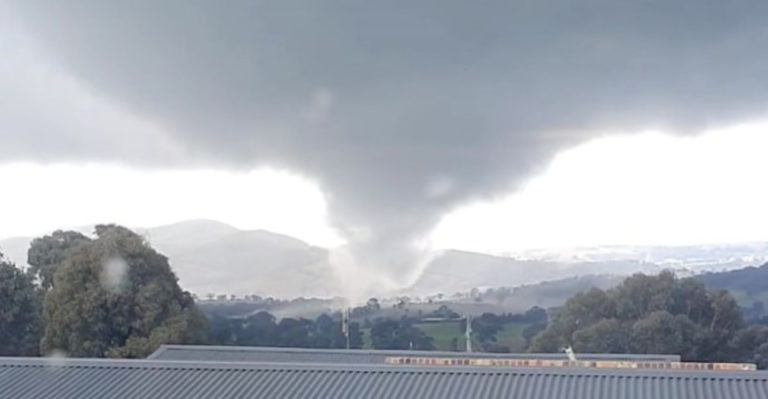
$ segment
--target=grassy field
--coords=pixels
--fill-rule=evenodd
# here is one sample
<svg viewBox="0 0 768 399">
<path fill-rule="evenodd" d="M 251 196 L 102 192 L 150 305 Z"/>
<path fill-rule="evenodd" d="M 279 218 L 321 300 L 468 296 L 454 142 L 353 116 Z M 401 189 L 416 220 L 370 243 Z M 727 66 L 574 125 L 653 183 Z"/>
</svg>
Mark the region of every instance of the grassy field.
<svg viewBox="0 0 768 399">
<path fill-rule="evenodd" d="M 452 321 L 450 322 L 428 323 L 423 323 L 415 324 L 414 326 L 424 331 L 425 334 L 433 338 L 433 344 L 437 350 L 449 351 L 452 350 L 452 341 L 455 337 L 457 341 L 459 351 L 464 349 L 464 335 L 460 328 L 460 322 L 456 321 Z"/>
<path fill-rule="evenodd" d="M 529 325 L 525 323 L 507 323 L 504 329 L 497 334 L 497 343 L 508 346 L 511 352 L 521 352 L 525 351 L 525 339 L 523 338 L 522 331 Z"/>
</svg>

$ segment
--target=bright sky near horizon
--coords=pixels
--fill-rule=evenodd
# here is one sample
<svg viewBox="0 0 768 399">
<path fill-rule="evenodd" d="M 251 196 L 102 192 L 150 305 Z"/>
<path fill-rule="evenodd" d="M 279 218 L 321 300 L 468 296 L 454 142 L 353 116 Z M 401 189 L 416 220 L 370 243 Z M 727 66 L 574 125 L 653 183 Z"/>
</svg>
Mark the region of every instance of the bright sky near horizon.
<svg viewBox="0 0 768 399">
<path fill-rule="evenodd" d="M 768 123 L 752 123 L 704 132 L 700 135 L 683 137 L 651 132 L 630 136 L 615 136 L 597 139 L 559 154 L 544 174 L 531 179 L 517 192 L 494 201 L 468 205 L 449 214 L 435 230 L 432 239 L 437 248 L 453 248 L 494 253 L 541 248 L 552 249 L 599 245 L 685 245 L 758 241 L 768 240 L 768 213 L 765 208 L 768 203 L 768 165 L 763 161 L 768 147 Z"/>
<path fill-rule="evenodd" d="M 765 151 L 768 147 L 768 123 L 752 123 L 682 137 L 653 132 L 596 139 L 558 154 L 543 174 L 532 178 L 518 191 L 490 201 L 468 204 L 446 215 L 430 237 L 434 248 L 451 248 L 496 253 L 536 248 L 550 248 L 615 244 L 654 244 L 671 245 L 768 240 L 768 220 Z M 331 247 L 344 242 L 326 222 L 326 205 L 322 191 L 311 180 L 285 171 L 262 169 L 246 172 L 203 169 L 191 170 L 142 170 L 100 163 L 64 164 L 0 163 L 0 179 L 6 189 L 0 208 L 0 237 L 37 235 L 57 229 L 107 222 L 146 227 L 199 218 L 215 219 L 243 229 L 264 229 L 300 238 L 316 245 Z"/>
</svg>

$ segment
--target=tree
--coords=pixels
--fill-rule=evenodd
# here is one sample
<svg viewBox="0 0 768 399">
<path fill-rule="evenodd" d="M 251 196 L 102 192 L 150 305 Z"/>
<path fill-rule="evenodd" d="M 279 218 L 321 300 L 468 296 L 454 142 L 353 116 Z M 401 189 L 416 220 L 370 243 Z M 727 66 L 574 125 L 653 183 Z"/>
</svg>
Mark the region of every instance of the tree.
<svg viewBox="0 0 768 399">
<path fill-rule="evenodd" d="M 496 334 L 500 331 L 504 329 L 505 321 L 504 317 L 496 315 L 492 313 L 484 313 L 479 317 L 473 318 L 471 322 L 473 335 L 481 345 L 485 348 L 487 345 L 496 341 Z"/>
<path fill-rule="evenodd" d="M 763 369 L 768 368 L 768 327 L 760 325 L 754 325 L 747 328 L 743 329 L 736 333 L 729 346 L 735 359 L 755 363 L 759 368 Z"/>
<path fill-rule="evenodd" d="M 662 354 L 680 354 L 684 349 L 684 340 L 683 333 L 673 315 L 666 311 L 657 311 L 652 313 L 648 316 L 636 322 L 632 327 L 631 333 L 630 348 L 632 352 L 637 353 Z"/>
<path fill-rule="evenodd" d="M 642 274 L 636 274 L 624 280 L 615 292 L 616 310 L 616 317 L 622 320 L 636 320 L 641 318 L 648 314 L 651 307 L 652 297 L 654 294 L 652 286 L 656 281 L 655 277 Z M 667 310 L 665 309 L 659 309 L 664 301 L 657 297 L 654 301 L 654 310 Z"/>
<path fill-rule="evenodd" d="M 702 284 L 692 279 L 677 279 L 672 272 L 663 272 L 655 276 L 636 274 L 626 279 L 616 288 L 606 291 L 595 289 L 575 295 L 556 313 L 547 327 L 532 340 L 530 350 L 554 352 L 566 345 L 573 345 L 577 351 L 660 353 L 671 353 L 680 354 L 684 360 L 712 361 L 732 359 L 728 344 L 738 330 L 743 327 L 743 318 L 735 300 L 725 291 L 708 292 Z"/>
<path fill-rule="evenodd" d="M 542 331 L 547 327 L 547 322 L 541 322 L 539 323 L 534 323 L 527 326 L 523 329 L 522 334 L 526 344 L 526 348 L 530 346 L 534 337 Z"/>
<path fill-rule="evenodd" d="M 408 348 L 407 344 L 405 345 L 398 341 L 398 331 L 400 327 L 399 323 L 395 320 L 387 319 L 382 320 L 377 320 L 371 329 L 371 339 L 373 348 L 378 349 L 406 349 Z"/>
<path fill-rule="evenodd" d="M 30 265 L 29 270 L 38 280 L 40 285 L 44 290 L 48 290 L 52 287 L 54 280 L 54 273 L 65 258 L 70 250 L 82 244 L 91 241 L 88 237 L 78 232 L 57 230 L 50 235 L 34 239 L 31 243 L 27 253 L 27 263 Z"/>
<path fill-rule="evenodd" d="M 363 333 L 360 328 L 360 324 L 356 322 L 352 322 L 349 324 L 350 346 L 351 349 L 361 349 L 363 346 Z"/>
<path fill-rule="evenodd" d="M 460 317 L 458 313 L 455 312 L 446 305 L 442 305 L 434 311 L 427 314 L 427 317 L 437 318 L 452 319 L 456 319 Z"/>
<path fill-rule="evenodd" d="M 33 276 L 25 273 L 9 262 L 5 261 L 3 256 L 0 252 L 0 356 L 33 356 L 38 354 L 40 337 L 40 295 L 35 289 Z"/>
<path fill-rule="evenodd" d="M 553 328 L 546 328 L 536 335 L 533 339 L 529 347 L 528 352 L 533 353 L 554 353 L 562 351 L 566 344 L 561 333 L 557 330 Z"/>
<path fill-rule="evenodd" d="M 540 349 L 549 348 L 553 348 L 549 343 L 553 343 L 552 338 L 556 335 L 561 336 L 557 341 L 567 345 L 573 345 L 573 335 L 577 330 L 588 327 L 597 322 L 605 318 L 616 318 L 616 313 L 617 301 L 612 294 L 596 288 L 594 288 L 586 292 L 577 294 L 573 297 L 567 300 L 565 305 L 557 312 L 553 320 L 547 327 L 550 332 L 546 341 L 548 344 L 543 346 L 544 342 L 540 341 L 536 344 Z M 552 351 L 558 351 L 563 347 L 560 346 Z"/>
<path fill-rule="evenodd" d="M 430 350 L 434 349 L 432 342 L 432 338 L 428 336 L 420 329 L 403 320 L 399 321 L 388 319 L 382 319 L 376 321 L 371 330 L 371 336 L 372 344 L 375 349 L 403 349 Z"/>
<path fill-rule="evenodd" d="M 381 308 L 380 303 L 377 298 L 373 297 L 368 299 L 365 305 L 356 307 L 353 308 L 350 313 L 351 317 L 357 318 L 366 316 L 375 315 Z"/>
<path fill-rule="evenodd" d="M 346 345 L 344 335 L 341 328 L 341 321 L 338 322 L 330 316 L 326 314 L 322 314 L 315 320 L 313 328 L 313 334 L 314 338 L 312 344 L 313 347 L 324 348 L 344 348 Z"/>
<path fill-rule="evenodd" d="M 215 313 L 210 316 L 208 320 L 208 342 L 215 345 L 232 345 L 236 344 L 236 337 L 233 324 L 230 319 Z"/>
<path fill-rule="evenodd" d="M 198 311 L 190 294 L 181 290 L 166 258 L 152 249 L 141 237 L 127 229 L 113 225 L 100 225 L 95 227 L 97 239 L 82 243 L 67 251 L 54 276 L 53 286 L 45 297 L 43 314 L 45 325 L 42 347 L 43 352 L 61 350 L 72 356 L 95 357 L 144 357 L 163 343 L 200 343 L 205 341 L 206 323 L 204 316 Z"/>
<path fill-rule="evenodd" d="M 346 348 L 346 338 L 343 333 L 341 326 L 341 320 L 333 318 L 327 314 L 323 314 L 315 320 L 312 347 L 323 348 Z M 360 323 L 352 322 L 349 325 L 350 348 L 354 349 L 358 349 L 362 347 L 363 342 L 359 324 Z"/>
<path fill-rule="evenodd" d="M 537 306 L 535 306 L 526 311 L 523 317 L 523 321 L 533 323 L 546 323 L 548 318 L 546 310 Z"/>
<path fill-rule="evenodd" d="M 726 290 L 718 290 L 711 293 L 710 297 L 710 301 L 712 305 L 713 313 L 709 326 L 709 330 L 731 333 L 743 327 L 743 319 L 737 303 L 733 297 Z"/>
<path fill-rule="evenodd" d="M 313 343 L 311 334 L 314 327 L 312 321 L 302 318 L 297 319 L 289 318 L 282 318 L 277 326 L 277 331 L 279 338 L 279 346 L 292 347 L 312 347 Z"/>
<path fill-rule="evenodd" d="M 626 353 L 628 342 L 628 329 L 615 319 L 603 319 L 588 327 L 576 331 L 573 335 L 573 347 L 575 351 L 582 353 Z"/>
<path fill-rule="evenodd" d="M 341 330 L 341 321 L 326 314 L 320 315 L 316 320 L 285 318 L 277 322 L 275 316 L 265 311 L 262 311 L 244 318 L 227 318 L 214 314 L 209 323 L 208 335 L 211 342 L 220 345 L 265 346 L 303 347 L 314 348 L 346 348 L 346 339 Z M 363 344 L 362 335 L 359 324 L 354 322 L 349 324 L 350 348 L 361 348 Z"/>
<path fill-rule="evenodd" d="M 680 281 L 679 294 L 682 299 L 682 305 L 680 311 L 688 317 L 693 322 L 697 324 L 704 324 L 712 318 L 713 312 L 712 306 L 708 292 L 704 285 L 693 279 L 688 278 Z"/>
<path fill-rule="evenodd" d="M 278 343 L 278 336 L 276 318 L 266 311 L 261 311 L 242 320 L 236 319 L 232 321 L 235 325 L 235 343 L 238 345 L 255 346 L 276 346 Z"/>
<path fill-rule="evenodd" d="M 369 312 L 369 314 L 372 313 L 379 311 L 381 308 L 380 304 L 377 298 L 373 297 L 367 301 L 366 306 L 366 307 Z"/>
</svg>

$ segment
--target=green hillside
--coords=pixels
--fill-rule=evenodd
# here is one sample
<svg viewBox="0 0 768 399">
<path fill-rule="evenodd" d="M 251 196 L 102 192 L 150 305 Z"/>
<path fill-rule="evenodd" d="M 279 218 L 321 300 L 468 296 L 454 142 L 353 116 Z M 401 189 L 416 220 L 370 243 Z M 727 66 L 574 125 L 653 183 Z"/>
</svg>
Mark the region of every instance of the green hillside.
<svg viewBox="0 0 768 399">
<path fill-rule="evenodd" d="M 732 296 L 737 300 L 742 307 L 752 307 L 755 302 L 759 302 L 768 303 L 768 264 L 758 267 L 751 267 L 730 271 L 704 274 L 696 277 L 696 279 L 712 289 L 724 289 L 729 291 Z"/>
</svg>

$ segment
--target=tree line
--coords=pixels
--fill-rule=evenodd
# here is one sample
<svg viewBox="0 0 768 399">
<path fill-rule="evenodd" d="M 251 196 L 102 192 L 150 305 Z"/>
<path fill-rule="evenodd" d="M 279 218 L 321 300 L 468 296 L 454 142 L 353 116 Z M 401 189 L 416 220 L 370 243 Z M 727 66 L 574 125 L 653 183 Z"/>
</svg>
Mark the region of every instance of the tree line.
<svg viewBox="0 0 768 399">
<path fill-rule="evenodd" d="M 616 288 L 605 290 L 595 288 L 571 297 L 555 315 L 545 329 L 534 338 L 529 349 L 533 352 L 556 352 L 567 346 L 572 346 L 577 353 L 633 353 L 678 354 L 686 361 L 728 361 L 757 363 L 762 369 L 768 367 L 768 327 L 761 325 L 747 325 L 735 299 L 725 290 L 707 290 L 703 284 L 691 278 L 679 279 L 671 272 L 666 271 L 654 276 L 639 274 L 627 278 Z"/>
<path fill-rule="evenodd" d="M 73 231 L 61 231 L 33 240 L 28 251 L 28 269 L 23 271 L 0 256 L 0 355 L 17 355 L 32 356 L 59 353 L 80 357 L 145 357 L 162 343 L 202 343 L 206 341 L 207 322 L 205 317 L 197 308 L 191 295 L 181 289 L 166 257 L 153 250 L 143 238 L 130 230 L 116 225 L 97 225 L 94 239 Z"/>
<path fill-rule="evenodd" d="M 162 344 L 203 344 L 324 348 L 345 348 L 347 339 L 341 328 L 341 313 L 324 314 L 312 320 L 303 318 L 278 318 L 265 311 L 242 317 L 211 315 L 209 320 L 197 307 L 191 294 L 181 289 L 166 257 L 155 251 L 143 237 L 123 227 L 115 225 L 97 225 L 93 239 L 75 231 L 58 231 L 32 241 L 28 250 L 27 269 L 23 270 L 0 256 L 0 356 L 34 356 L 58 353 L 79 357 L 145 357 Z M 377 319 L 367 326 L 372 347 L 383 349 L 433 349 L 430 338 L 413 325 L 413 319 L 398 320 Z M 349 322 L 349 347 L 363 348 L 363 335 L 359 322 Z M 379 305 L 374 299 L 368 306 Z"/>
<path fill-rule="evenodd" d="M 341 331 L 341 312 L 324 314 L 314 319 L 298 318 L 277 318 L 264 310 L 242 317 L 202 314 L 190 293 L 181 289 L 166 257 L 152 249 L 143 237 L 121 226 L 98 225 L 92 238 L 76 232 L 60 231 L 33 240 L 28 251 L 28 269 L 22 270 L 0 256 L 0 355 L 45 355 L 57 352 L 80 357 L 145 357 L 162 344 L 203 344 L 324 348 L 345 348 L 348 339 Z M 573 296 L 559 309 L 547 311 L 536 307 L 523 314 L 484 314 L 472 320 L 473 339 L 482 351 L 501 352 L 510 350 L 496 342 L 496 335 L 509 323 L 525 323 L 522 333 L 529 352 L 557 352 L 570 345 L 578 353 L 643 353 L 680 354 L 684 360 L 753 362 L 764 368 L 768 367 L 768 326 L 747 323 L 735 300 L 726 290 L 709 290 L 694 279 L 679 279 L 669 271 L 655 276 L 634 275 L 615 288 L 607 290 L 593 289 Z M 372 348 L 434 350 L 434 340 L 418 327 L 428 319 L 452 321 L 463 331 L 467 322 L 445 305 L 421 317 L 404 316 L 399 319 L 376 317 L 381 308 L 377 299 L 373 298 L 351 312 L 353 321 L 349 323 L 349 347 L 362 348 L 366 333 Z M 462 350 L 458 342 L 454 342 L 454 350 Z"/>
<path fill-rule="evenodd" d="M 308 348 L 346 348 L 347 339 L 341 327 L 341 313 L 323 314 L 315 319 L 299 318 L 283 318 L 278 321 L 275 316 L 265 311 L 248 316 L 235 318 L 213 315 L 210 319 L 210 343 L 218 345 L 262 346 Z M 373 321 L 369 321 L 366 330 L 370 336 L 370 346 L 374 349 L 433 350 L 432 338 L 428 336 L 420 329 L 414 325 L 415 321 L 409 318 L 396 319 L 378 318 Z M 361 349 L 364 345 L 363 337 L 365 333 L 358 322 L 349 322 L 349 349 Z"/>
<path fill-rule="evenodd" d="M 245 317 L 225 317 L 215 314 L 210 316 L 209 323 L 209 343 L 218 345 L 263 346 L 313 348 L 346 348 L 346 337 L 341 328 L 341 313 L 331 315 L 323 314 L 315 319 L 297 318 L 283 318 L 278 321 L 276 317 L 266 311 L 261 311 Z M 349 344 L 351 349 L 358 349 L 363 347 L 363 338 L 359 323 L 349 323 Z"/>
</svg>

